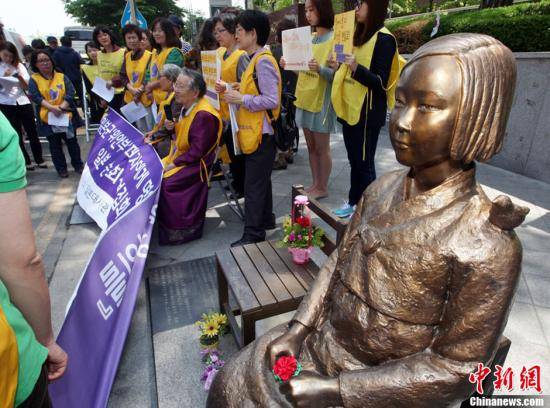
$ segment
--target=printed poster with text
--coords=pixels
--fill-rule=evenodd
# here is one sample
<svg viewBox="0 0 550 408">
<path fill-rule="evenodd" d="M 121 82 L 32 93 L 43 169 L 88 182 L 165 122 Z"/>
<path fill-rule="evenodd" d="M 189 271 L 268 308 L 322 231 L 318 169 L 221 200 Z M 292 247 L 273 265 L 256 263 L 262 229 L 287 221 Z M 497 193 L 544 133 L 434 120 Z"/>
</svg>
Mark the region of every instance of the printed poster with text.
<svg viewBox="0 0 550 408">
<path fill-rule="evenodd" d="M 217 80 L 220 80 L 221 76 L 221 60 L 217 51 L 201 51 L 201 57 L 202 73 L 207 87 L 206 96 L 213 106 L 215 108 L 220 110 L 219 97 L 215 90 L 215 85 Z"/>
<path fill-rule="evenodd" d="M 300 71 L 309 70 L 308 63 L 313 57 L 311 35 L 311 30 L 309 26 L 282 31 L 282 50 L 285 61 L 285 69 L 296 71 Z"/>
<path fill-rule="evenodd" d="M 354 10 L 335 15 L 334 26 L 334 52 L 336 61 L 343 63 L 345 59 L 345 54 L 352 54 L 353 48 L 353 38 L 355 19 L 355 12 Z"/>
</svg>

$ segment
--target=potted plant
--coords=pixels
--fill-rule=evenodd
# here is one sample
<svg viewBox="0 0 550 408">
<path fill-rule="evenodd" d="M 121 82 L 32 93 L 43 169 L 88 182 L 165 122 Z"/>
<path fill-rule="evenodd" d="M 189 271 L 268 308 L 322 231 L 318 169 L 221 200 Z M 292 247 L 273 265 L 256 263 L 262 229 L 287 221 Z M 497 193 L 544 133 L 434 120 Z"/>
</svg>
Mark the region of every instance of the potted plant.
<svg viewBox="0 0 550 408">
<path fill-rule="evenodd" d="M 321 228 L 312 225 L 307 205 L 309 203 L 307 197 L 301 195 L 295 197 L 291 213 L 291 217 L 287 217 L 283 224 L 284 237 L 277 243 L 281 247 L 287 247 L 292 256 L 293 262 L 300 265 L 305 264 L 309 261 L 311 252 L 313 247 L 321 247 L 324 245 L 322 239 L 324 232 Z"/>
</svg>

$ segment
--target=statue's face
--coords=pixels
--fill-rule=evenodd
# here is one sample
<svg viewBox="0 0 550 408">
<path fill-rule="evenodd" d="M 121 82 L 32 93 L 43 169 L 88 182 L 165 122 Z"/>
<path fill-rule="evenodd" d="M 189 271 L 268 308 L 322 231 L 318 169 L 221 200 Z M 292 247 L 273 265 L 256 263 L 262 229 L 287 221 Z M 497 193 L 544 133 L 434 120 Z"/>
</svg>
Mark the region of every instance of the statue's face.
<svg viewBox="0 0 550 408">
<path fill-rule="evenodd" d="M 396 104 L 390 119 L 390 138 L 398 160 L 401 164 L 411 167 L 419 167 L 443 161 L 450 158 L 450 146 L 455 121 L 459 107 L 461 91 L 461 75 L 457 62 L 450 56 L 433 56 L 423 58 L 413 63 L 404 70 L 400 79 L 396 92 Z"/>
</svg>

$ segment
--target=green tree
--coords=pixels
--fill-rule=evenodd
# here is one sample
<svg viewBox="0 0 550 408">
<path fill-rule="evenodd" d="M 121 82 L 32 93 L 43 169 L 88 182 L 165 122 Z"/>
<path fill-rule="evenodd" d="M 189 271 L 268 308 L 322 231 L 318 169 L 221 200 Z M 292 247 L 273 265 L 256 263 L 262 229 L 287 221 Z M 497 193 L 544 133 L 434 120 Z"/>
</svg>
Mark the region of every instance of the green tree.
<svg viewBox="0 0 550 408">
<path fill-rule="evenodd" d="M 117 26 L 119 25 L 126 2 L 125 0 L 64 0 L 65 6 L 65 11 L 72 16 L 83 25 L 93 26 L 100 25 Z M 150 25 L 155 18 L 159 16 L 166 16 L 173 14 L 182 16 L 186 14 L 183 9 L 177 6 L 175 0 L 136 0 L 136 6 Z"/>
</svg>

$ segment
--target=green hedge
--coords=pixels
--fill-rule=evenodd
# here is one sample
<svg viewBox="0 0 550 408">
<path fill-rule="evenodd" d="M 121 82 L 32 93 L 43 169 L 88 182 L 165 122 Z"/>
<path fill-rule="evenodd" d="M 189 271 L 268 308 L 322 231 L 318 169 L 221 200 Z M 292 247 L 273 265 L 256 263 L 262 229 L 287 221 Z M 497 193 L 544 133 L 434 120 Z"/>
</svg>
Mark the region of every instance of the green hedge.
<svg viewBox="0 0 550 408">
<path fill-rule="evenodd" d="M 515 52 L 540 51 L 550 51 L 550 0 L 544 0 L 538 3 L 530 3 L 492 9 L 459 12 L 441 15 L 441 22 L 439 31 L 436 37 L 454 33 L 467 32 L 488 34 L 498 39 Z M 402 53 L 411 53 L 420 45 L 430 40 L 429 36 L 434 25 L 435 17 L 433 16 L 410 19 L 404 22 L 399 20 L 388 22 L 388 27 L 396 36 Z"/>
</svg>

